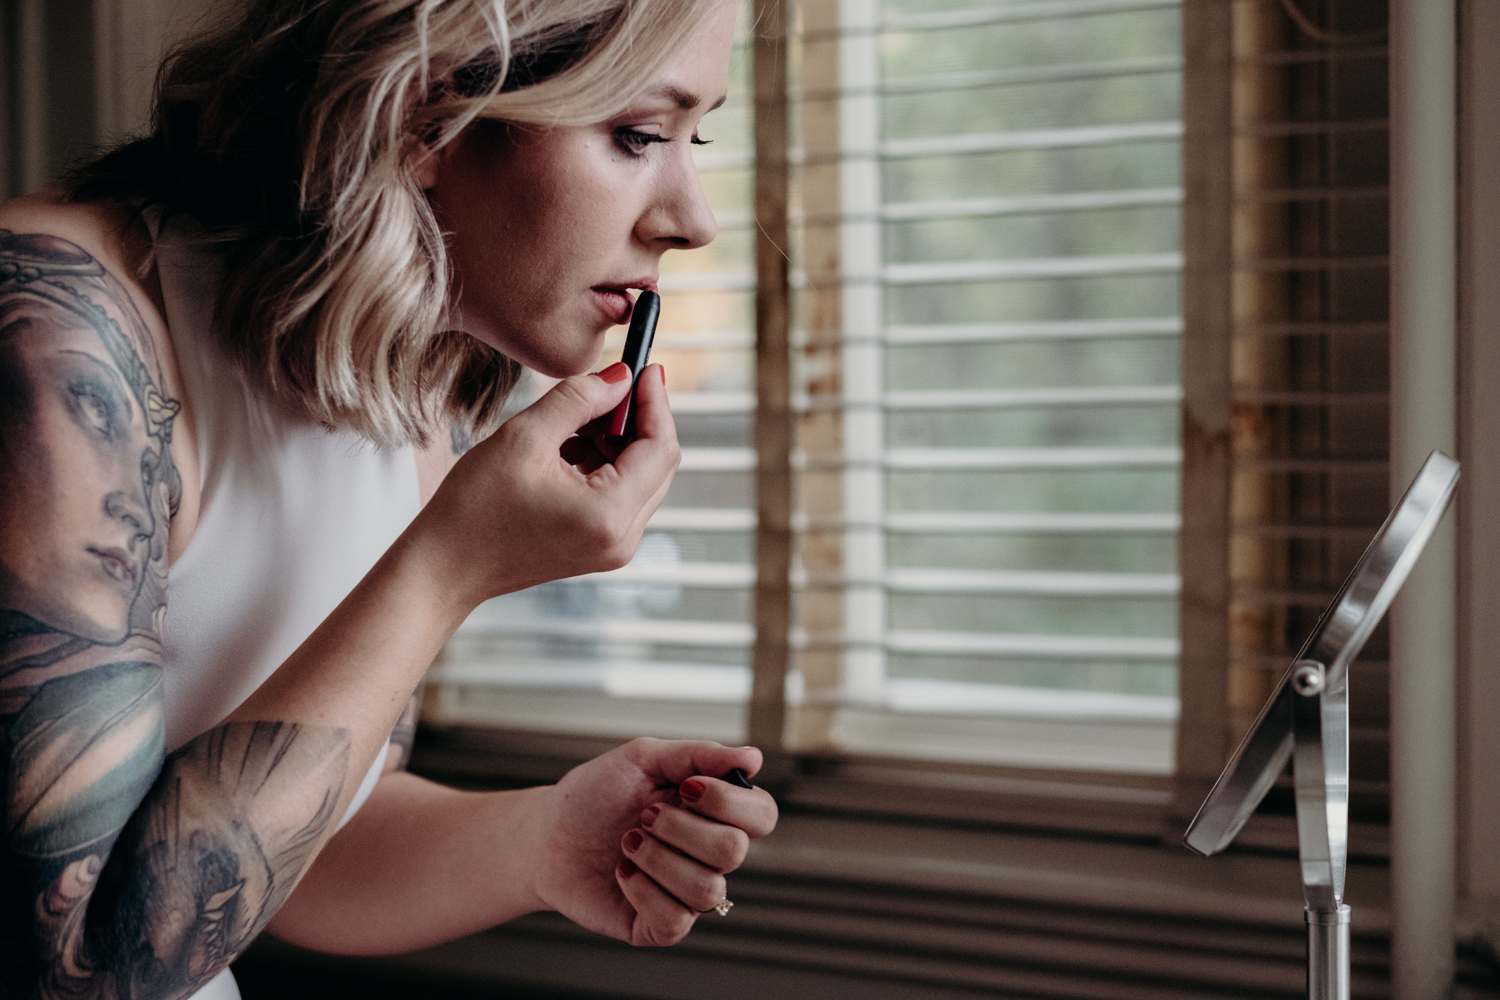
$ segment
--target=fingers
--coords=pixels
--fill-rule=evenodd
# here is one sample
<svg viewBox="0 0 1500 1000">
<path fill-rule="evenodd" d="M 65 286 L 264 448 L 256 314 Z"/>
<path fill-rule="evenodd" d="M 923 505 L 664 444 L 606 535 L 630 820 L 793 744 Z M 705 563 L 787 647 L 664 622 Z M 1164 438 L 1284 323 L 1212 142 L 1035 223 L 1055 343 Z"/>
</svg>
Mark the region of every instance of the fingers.
<svg viewBox="0 0 1500 1000">
<path fill-rule="evenodd" d="M 592 442 L 580 436 L 575 436 L 564 441 L 560 447 L 559 452 L 564 461 L 571 465 L 582 466 L 598 457 L 598 450 Z"/>
<path fill-rule="evenodd" d="M 739 829 L 752 839 L 767 835 L 774 829 L 778 816 L 778 811 L 774 798 L 762 788 L 744 789 L 713 777 L 697 776 L 680 783 L 679 794 L 684 807 L 699 815 Z"/>
<path fill-rule="evenodd" d="M 639 437 L 662 439 L 669 438 L 676 443 L 676 433 L 665 386 L 664 367 L 654 363 L 645 369 L 637 383 L 635 404 L 636 408 L 636 430 Z"/>
<path fill-rule="evenodd" d="M 764 758 L 756 747 L 733 748 L 706 741 L 667 741 L 642 737 L 626 744 L 622 749 L 626 757 L 644 772 L 665 784 L 678 785 L 695 776 L 724 774 L 732 768 L 740 768 L 753 777 L 761 768 Z"/>
<path fill-rule="evenodd" d="M 631 933 L 634 944 L 672 944 L 686 934 L 700 911 L 709 910 L 726 896 L 726 875 L 739 867 L 747 856 L 750 840 L 770 832 L 777 821 L 776 801 L 764 789 L 740 787 L 710 776 L 738 767 L 752 775 L 760 770 L 763 755 L 754 747 L 733 748 L 707 742 L 674 742 L 640 738 L 615 751 L 667 796 L 675 784 L 680 804 L 659 799 L 640 813 L 639 826 L 624 833 L 619 845 L 625 857 L 613 872 L 620 889 L 636 913 Z"/>
<path fill-rule="evenodd" d="M 619 888 L 636 913 L 629 940 L 633 945 L 664 946 L 675 944 L 684 938 L 698 916 L 665 890 L 628 858 L 620 862 L 614 873 Z"/>
<path fill-rule="evenodd" d="M 723 875 L 678 852 L 639 830 L 631 830 L 622 837 L 622 848 L 627 858 L 662 889 L 688 909 L 697 912 L 711 908 L 725 896 L 727 886 Z"/>
<path fill-rule="evenodd" d="M 593 375 L 572 376 L 561 381 L 529 407 L 510 421 L 517 430 L 523 430 L 557 446 L 577 433 L 578 429 L 595 419 L 611 412 L 630 389 L 629 369 L 622 364 L 616 363 Z"/>
<path fill-rule="evenodd" d="M 613 413 L 607 413 L 590 421 L 578 429 L 575 436 L 563 442 L 560 451 L 563 459 L 587 475 L 607 464 L 614 463 L 633 440 L 609 434 L 608 430 Z M 648 367 L 640 382 L 646 387 L 648 435 L 670 455 L 676 443 L 675 425 L 665 402 L 665 393 L 661 389 L 662 368 L 658 365 Z M 670 484 L 669 478 L 663 481 L 642 512 L 647 520 L 665 496 Z M 637 408 L 642 398 L 638 389 Z"/>
<path fill-rule="evenodd" d="M 620 454 L 613 464 L 626 476 L 648 474 L 671 476 L 680 462 L 681 450 L 667 397 L 661 365 L 650 365 L 641 375 L 636 387 L 636 437 Z"/>
<path fill-rule="evenodd" d="M 726 874 L 736 869 L 743 863 L 749 848 L 750 836 L 743 828 L 709 819 L 687 810 L 664 804 L 656 804 L 644 810 L 640 820 L 642 828 L 658 841 L 691 858 L 708 871 Z"/>
<path fill-rule="evenodd" d="M 565 462 L 579 469 L 583 474 L 587 475 L 617 458 L 623 447 L 623 442 L 616 438 L 612 439 L 603 433 L 592 435 L 588 433 L 589 428 L 597 424 L 596 420 L 581 430 L 579 434 L 563 442 L 559 450 L 561 456 Z M 655 505 L 649 505 L 653 511 Z"/>
</svg>

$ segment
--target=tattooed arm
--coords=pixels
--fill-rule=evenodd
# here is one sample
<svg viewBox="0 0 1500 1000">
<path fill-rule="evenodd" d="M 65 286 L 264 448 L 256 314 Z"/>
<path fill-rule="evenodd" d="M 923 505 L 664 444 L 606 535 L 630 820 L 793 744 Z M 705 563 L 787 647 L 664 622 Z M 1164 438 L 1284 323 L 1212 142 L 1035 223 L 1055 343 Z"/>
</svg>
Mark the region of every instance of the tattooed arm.
<svg viewBox="0 0 1500 1000">
<path fill-rule="evenodd" d="M 170 447 L 177 408 L 130 290 L 76 244 L 54 237 L 0 232 L 0 785 L 0 996 L 183 998 L 219 971 L 276 912 L 326 844 L 332 825 L 398 720 L 403 706 L 446 637 L 481 600 L 537 583 L 623 566 L 669 483 L 679 455 L 659 373 L 638 390 L 640 436 L 610 465 L 583 470 L 564 460 L 564 441 L 618 404 L 630 382 L 571 377 L 456 463 L 416 520 L 326 621 L 223 724 L 168 758 L 164 753 L 160 627 L 165 610 L 169 520 L 181 490 Z M 621 835 L 690 775 L 754 766 L 753 751 L 620 750 L 588 765 L 557 787 L 482 797 L 440 789 L 398 772 L 387 776 L 333 858 L 370 860 L 343 881 L 359 896 L 397 847 L 432 881 L 416 896 L 383 894 L 424 925 L 395 935 L 352 921 L 364 951 L 455 933 L 540 907 L 557 908 L 589 927 L 642 944 L 676 939 L 693 919 L 682 900 L 709 894 L 724 867 L 697 863 L 676 900 L 651 881 L 677 863 L 642 860 L 634 882 L 621 866 Z M 695 807 L 742 832 L 766 818 L 739 789 L 728 807 Z M 336 885 L 333 894 L 309 894 L 327 947 L 353 947 L 329 937 L 327 899 L 351 897 Z M 395 837 L 359 839 L 391 810 L 403 817 Z M 676 841 L 671 858 L 703 857 L 712 847 Z"/>
<path fill-rule="evenodd" d="M 384 768 L 386 773 L 405 770 L 411 758 L 425 685 L 425 680 L 411 696 L 397 721 L 388 741 L 390 748 Z"/>
<path fill-rule="evenodd" d="M 182 488 L 170 448 L 177 405 L 166 391 L 149 332 L 126 290 L 80 247 L 59 238 L 0 231 L 0 480 L 7 484 L 0 496 L 0 760 L 4 815 L 0 891 L 0 994 L 9 997 L 175 997 L 189 994 L 221 970 L 250 941 L 289 894 L 335 817 L 348 766 L 349 734 L 340 728 L 285 722 L 235 722 L 213 730 L 165 758 L 159 629 L 165 605 L 167 531 Z"/>
</svg>

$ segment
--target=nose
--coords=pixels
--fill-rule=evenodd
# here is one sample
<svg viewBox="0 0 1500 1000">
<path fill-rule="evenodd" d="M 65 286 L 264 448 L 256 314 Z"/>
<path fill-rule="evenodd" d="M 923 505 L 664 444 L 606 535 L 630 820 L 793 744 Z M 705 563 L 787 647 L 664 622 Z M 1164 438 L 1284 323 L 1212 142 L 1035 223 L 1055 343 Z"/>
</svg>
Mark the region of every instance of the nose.
<svg viewBox="0 0 1500 1000">
<path fill-rule="evenodd" d="M 136 498 L 122 491 L 113 491 L 104 497 L 104 512 L 110 519 L 123 523 L 131 529 L 132 539 L 147 536 L 150 517 L 145 507 L 144 498 Z"/>
<path fill-rule="evenodd" d="M 661 178 L 656 197 L 639 222 L 637 228 L 641 239 L 649 245 L 661 249 L 691 249 L 707 245 L 717 236 L 717 222 L 709 206 L 690 151 L 685 150 L 680 156 L 674 157 Z"/>
</svg>

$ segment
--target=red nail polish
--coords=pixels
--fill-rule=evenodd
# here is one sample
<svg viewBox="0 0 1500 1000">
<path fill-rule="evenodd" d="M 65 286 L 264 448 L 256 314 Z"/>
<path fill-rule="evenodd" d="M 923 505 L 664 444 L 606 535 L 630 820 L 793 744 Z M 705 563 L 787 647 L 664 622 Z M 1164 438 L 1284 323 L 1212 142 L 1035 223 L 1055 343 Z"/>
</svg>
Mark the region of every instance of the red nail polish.
<svg viewBox="0 0 1500 1000">
<path fill-rule="evenodd" d="M 615 363 L 600 371 L 593 374 L 609 384 L 616 384 L 630 378 L 630 369 L 620 361 Z"/>
<path fill-rule="evenodd" d="M 636 874 L 639 870 L 635 864 L 627 859 L 622 859 L 616 869 L 622 877 L 628 879 Z"/>
<path fill-rule="evenodd" d="M 651 828 L 655 820 L 660 814 L 662 809 L 662 805 L 653 805 L 643 812 L 641 821 L 641 825 L 647 829 Z"/>
<path fill-rule="evenodd" d="M 608 434 L 614 437 L 621 437 L 626 436 L 628 422 L 633 396 L 633 390 L 619 403 L 613 412 Z"/>
<path fill-rule="evenodd" d="M 631 830 L 623 838 L 624 850 L 628 853 L 633 854 L 639 850 L 643 843 L 644 839 L 644 834 L 639 830 Z"/>
<path fill-rule="evenodd" d="M 665 368 L 664 364 L 660 366 L 660 370 L 662 382 L 664 389 L 666 385 L 666 375 Z"/>
<path fill-rule="evenodd" d="M 705 789 L 703 783 L 696 779 L 689 779 L 681 784 L 679 793 L 682 800 L 687 803 L 696 803 L 701 797 Z"/>
</svg>

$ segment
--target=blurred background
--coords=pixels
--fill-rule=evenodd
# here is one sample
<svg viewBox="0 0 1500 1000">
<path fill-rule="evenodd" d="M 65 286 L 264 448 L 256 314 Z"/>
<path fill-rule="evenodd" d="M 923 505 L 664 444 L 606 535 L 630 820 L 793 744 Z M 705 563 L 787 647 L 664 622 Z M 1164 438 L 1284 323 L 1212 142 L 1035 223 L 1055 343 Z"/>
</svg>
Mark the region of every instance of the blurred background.
<svg viewBox="0 0 1500 1000">
<path fill-rule="evenodd" d="M 685 459 L 632 564 L 619 571 L 545 585 L 484 604 L 458 632 L 431 671 L 412 770 L 473 789 L 534 785 L 635 734 L 762 745 L 785 820 L 730 883 L 737 908 L 664 953 L 613 947 L 545 914 L 416 955 L 361 961 L 316 956 L 263 939 L 236 966 L 245 996 L 854 997 L 1298 997 L 1304 989 L 1302 919 L 1290 782 L 1279 782 L 1229 855 L 1204 861 L 1175 846 L 1212 779 L 1385 515 L 1390 471 L 1388 48 L 1386 4 L 1355 0 L 800 0 L 745 5 L 727 104 L 704 121 L 696 157 L 721 233 L 709 248 L 665 258 L 655 360 L 665 364 Z M 4 0 L 3 191 L 35 190 L 68 164 L 142 127 L 162 46 L 228 5 L 198 0 Z M 1500 588 L 1477 555 L 1462 567 L 1457 972 L 1460 996 L 1494 996 L 1500 891 L 1485 747 L 1500 744 L 1483 609 Z M 1355 907 L 1355 997 L 1391 996 L 1389 640 L 1383 627 L 1353 671 L 1350 901 Z M 1182 444 L 1205 397 L 1232 413 L 1218 454 Z M 785 97 L 756 109 L 755 35 L 774 49 Z M 1465 53 L 1486 52 L 1488 15 L 1483 0 L 1462 7 Z M 756 220 L 755 201 L 785 180 L 786 218 Z M 756 312 L 757 295 L 788 310 L 785 344 Z M 1469 429 L 1493 420 L 1482 395 L 1461 386 Z M 1462 522 L 1467 552 L 1500 551 L 1483 524 Z M 1492 365 L 1470 309 L 1466 358 Z M 551 383 L 529 373 L 510 406 L 519 410 Z M 1498 182 L 1492 122 L 1480 166 Z M 757 262 L 757 240 L 784 258 L 780 271 Z M 613 332 L 599 364 L 618 358 L 624 331 Z M 791 426 L 789 450 L 773 442 L 778 418 Z"/>
</svg>

